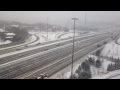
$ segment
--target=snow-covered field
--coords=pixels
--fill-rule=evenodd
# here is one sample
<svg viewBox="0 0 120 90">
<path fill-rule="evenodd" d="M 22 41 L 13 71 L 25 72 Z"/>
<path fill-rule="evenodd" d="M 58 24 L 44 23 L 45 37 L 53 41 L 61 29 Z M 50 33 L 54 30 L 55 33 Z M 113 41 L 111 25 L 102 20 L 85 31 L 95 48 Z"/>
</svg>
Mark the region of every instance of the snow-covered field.
<svg viewBox="0 0 120 90">
<path fill-rule="evenodd" d="M 0 41 L 0 45 L 3 45 L 8 44 L 13 42 L 9 40 L 8 40 L 4 41 Z"/>
<path fill-rule="evenodd" d="M 4 30 L 0 28 L 0 32 L 4 32 L 6 30 Z"/>
<path fill-rule="evenodd" d="M 100 78 L 106 77 L 106 73 L 108 73 L 107 70 L 107 66 L 112 63 L 112 62 L 105 60 L 104 61 L 103 59 L 101 68 L 97 68 L 94 66 L 90 66 L 92 77 L 92 79 L 97 78 L 99 79 Z M 70 79 L 69 78 L 71 74 L 71 71 L 69 71 L 61 75 L 61 77 L 58 78 Z M 74 74 L 77 74 L 75 72 L 81 64 L 83 62 L 78 63 L 78 64 L 74 66 L 74 72 L 73 70 Z M 90 58 L 92 56 L 96 62 L 97 58 L 97 57 L 90 55 Z M 63 75 L 64 76 L 62 76 L 62 75 Z"/>
<path fill-rule="evenodd" d="M 44 37 L 43 38 L 40 34 L 36 34 L 39 38 L 40 39 L 35 42 L 28 45 L 30 46 L 35 45 L 39 43 L 42 43 L 46 41 Z M 37 39 L 33 34 L 34 38 L 32 38 L 36 40 Z"/>
<path fill-rule="evenodd" d="M 120 45 L 113 41 L 109 43 L 108 43 L 101 52 L 101 56 L 110 57 L 108 58 L 113 57 L 113 59 L 117 59 L 120 58 Z M 120 70 L 113 71 L 108 73 L 107 70 L 108 65 L 110 64 L 114 64 L 115 63 L 106 59 L 102 59 L 103 63 L 102 61 L 102 69 L 101 67 L 102 71 L 102 72 L 93 76 L 93 79 L 105 79 L 113 75 L 113 76 L 117 74 L 120 74 Z M 119 38 L 117 42 L 120 43 L 120 39 Z"/>
<path fill-rule="evenodd" d="M 105 46 L 106 47 L 102 50 L 101 55 L 103 56 L 112 57 L 116 59 L 120 58 L 120 45 L 119 45 L 112 41 L 113 42 L 111 42 Z"/>
<path fill-rule="evenodd" d="M 47 35 L 48 37 L 48 41 L 55 40 L 57 39 L 57 35 L 58 36 L 64 33 L 65 32 L 48 32 L 48 36 L 46 32 L 42 32 L 38 31 L 34 32 L 35 31 L 32 31 L 28 33 L 33 34 L 34 34 L 41 37 L 41 36 L 45 38 L 43 40 L 43 38 L 39 41 L 43 42 L 47 41 Z"/>
<path fill-rule="evenodd" d="M 102 60 L 102 64 L 101 68 L 97 68 L 94 66 L 90 66 L 92 77 L 92 79 L 96 78 L 100 79 L 98 78 L 106 77 L 106 75 L 108 72 L 107 71 L 107 67 L 108 65 L 113 63 L 113 62 L 103 59 Z M 67 68 L 70 68 L 65 70 L 67 71 L 64 71 L 64 70 L 52 77 L 50 78 L 54 78 L 54 77 L 58 79 L 62 79 L 60 78 L 65 79 L 69 79 L 69 78 L 71 74 L 71 66 Z M 81 61 L 76 63 L 74 66 L 73 71 L 73 73 L 77 75 L 75 72 L 82 63 L 82 61 L 83 61 L 88 58 L 90 57 L 94 58 L 95 62 L 98 58 L 97 57 L 93 55 L 89 55 L 87 58 L 83 58 L 85 59 Z"/>
<path fill-rule="evenodd" d="M 72 37 L 73 37 L 73 33 L 71 32 L 68 33 L 64 32 L 48 32 L 48 35 L 47 34 L 46 32 L 34 31 L 35 30 L 31 31 L 28 33 L 33 34 L 40 36 L 42 36 L 40 35 L 44 36 L 45 40 L 44 40 L 42 41 L 41 39 L 41 42 L 44 42 L 46 40 L 47 41 L 53 41 L 51 40 L 62 39 Z M 76 33 L 76 36 L 84 35 L 84 32 L 81 32 L 81 35 L 80 33 Z M 95 34 L 95 32 L 88 32 L 87 35 L 88 33 L 91 34 Z M 47 40 L 47 36 L 48 36 L 48 40 Z M 57 37 L 62 36 L 59 38 Z"/>
<path fill-rule="evenodd" d="M 60 37 L 60 39 L 69 38 L 69 37 L 73 37 L 73 33 L 68 33 Z M 76 33 L 75 36 L 79 36 L 79 33 Z"/>
<path fill-rule="evenodd" d="M 120 74 L 120 70 L 117 70 L 103 74 L 100 74 L 93 77 L 92 79 L 109 79 L 113 76 Z M 120 77 L 120 76 L 119 75 L 119 77 Z"/>
</svg>

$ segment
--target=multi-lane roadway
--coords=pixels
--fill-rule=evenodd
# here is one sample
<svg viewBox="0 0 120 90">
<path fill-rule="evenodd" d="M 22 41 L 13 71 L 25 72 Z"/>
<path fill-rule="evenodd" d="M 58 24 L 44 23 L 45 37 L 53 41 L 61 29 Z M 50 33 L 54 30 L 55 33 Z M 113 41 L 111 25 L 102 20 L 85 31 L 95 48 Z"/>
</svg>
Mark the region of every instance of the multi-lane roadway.
<svg viewBox="0 0 120 90">
<path fill-rule="evenodd" d="M 3 79 L 21 78 L 23 79 L 26 78 L 33 78 L 34 74 L 35 75 L 39 76 L 39 74 L 44 73 L 48 73 L 49 76 L 53 74 L 61 69 L 65 67 L 71 63 L 72 44 L 72 39 L 70 38 L 71 39 L 67 39 L 52 41 L 50 42 L 42 45 L 27 49 L 20 51 L 13 52 L 2 55 L 0 55 L 0 78 Z M 99 44 L 103 45 L 105 41 L 109 41 L 110 39 L 110 35 L 106 33 L 100 33 L 102 34 L 90 35 L 89 35 L 81 37 L 76 37 L 75 42 L 75 56 L 74 60 L 76 60 L 87 54 L 97 48 L 98 48 L 98 44 L 101 45 Z"/>
</svg>

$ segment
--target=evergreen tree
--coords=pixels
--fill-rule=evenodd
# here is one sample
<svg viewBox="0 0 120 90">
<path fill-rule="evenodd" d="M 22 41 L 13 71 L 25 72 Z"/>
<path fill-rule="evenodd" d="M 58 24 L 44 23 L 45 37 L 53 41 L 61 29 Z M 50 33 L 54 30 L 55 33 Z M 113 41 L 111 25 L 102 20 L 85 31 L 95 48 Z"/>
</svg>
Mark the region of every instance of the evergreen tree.
<svg viewBox="0 0 120 90">
<path fill-rule="evenodd" d="M 79 76 L 79 79 L 90 79 L 92 76 L 90 71 L 83 71 L 81 74 L 81 76 Z"/>
<path fill-rule="evenodd" d="M 95 60 L 94 59 L 90 57 L 88 60 L 90 65 L 95 65 Z"/>
<path fill-rule="evenodd" d="M 85 71 L 90 71 L 90 66 L 86 61 L 81 64 L 81 68 Z"/>
<path fill-rule="evenodd" d="M 96 63 L 95 67 L 96 65 L 96 68 L 100 68 L 102 64 L 100 60 L 97 60 Z"/>
<path fill-rule="evenodd" d="M 80 76 L 82 71 L 82 70 L 81 66 L 79 66 L 75 73 L 79 74 L 77 75 Z"/>
<path fill-rule="evenodd" d="M 100 56 L 100 52 L 102 51 L 98 50 L 96 53 L 96 56 Z"/>
<path fill-rule="evenodd" d="M 70 79 L 78 79 L 76 75 L 75 74 L 72 76 L 70 76 Z"/>
</svg>

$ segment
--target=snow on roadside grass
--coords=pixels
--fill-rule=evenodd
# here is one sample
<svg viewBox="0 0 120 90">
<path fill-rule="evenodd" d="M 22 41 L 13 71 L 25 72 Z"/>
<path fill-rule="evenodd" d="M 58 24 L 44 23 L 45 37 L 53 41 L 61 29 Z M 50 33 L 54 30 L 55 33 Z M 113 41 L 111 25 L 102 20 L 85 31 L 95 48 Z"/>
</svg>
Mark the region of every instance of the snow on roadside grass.
<svg viewBox="0 0 120 90">
<path fill-rule="evenodd" d="M 1 28 L 0 27 L 0 32 L 5 32 L 5 30 Z"/>
<path fill-rule="evenodd" d="M 67 72 L 63 74 L 64 75 L 58 78 L 62 78 L 61 77 L 65 79 L 69 79 L 71 75 L 71 70 L 67 71 Z M 73 73 L 77 75 L 75 72 L 82 63 L 81 61 L 79 64 L 78 62 L 75 66 L 74 64 Z M 94 58 L 96 62 L 97 59 L 98 58 L 93 55 L 87 55 L 89 56 L 85 58 L 88 59 L 90 57 Z M 92 69 L 92 68 L 91 67 L 91 69 Z"/>
<path fill-rule="evenodd" d="M 107 72 L 107 68 L 109 64 L 114 64 L 114 62 L 109 61 L 105 59 L 103 59 L 103 65 L 102 63 L 103 71 L 105 74 Z"/>
<path fill-rule="evenodd" d="M 0 42 L 0 45 L 3 45 L 11 43 L 13 41 L 7 40 L 3 42 Z"/>
<path fill-rule="evenodd" d="M 95 76 L 91 79 L 109 79 L 113 76 L 120 74 L 120 70 L 115 70 L 115 71 L 104 73 L 106 74 L 100 74 L 96 76 Z"/>
<path fill-rule="evenodd" d="M 120 40 L 119 38 L 117 42 L 120 44 Z"/>
<path fill-rule="evenodd" d="M 104 76 L 107 72 L 107 68 L 109 64 L 113 64 L 113 62 L 103 59 L 101 59 L 102 63 L 102 64 L 101 68 L 97 68 L 93 65 L 90 65 L 91 75 L 92 73 L 92 78 L 99 76 Z M 64 73 L 62 78 L 66 79 L 70 79 L 69 78 L 71 74 L 71 71 L 66 72 L 65 75 Z M 74 72 L 73 70 L 74 74 L 78 75 L 75 73 L 75 72 L 82 63 L 81 61 L 79 64 L 78 62 L 78 64 L 74 66 Z M 88 58 L 87 56 L 86 60 L 91 57 L 92 58 L 93 58 L 96 62 L 98 58 L 96 56 L 92 55 L 88 55 Z M 61 77 L 60 76 L 60 78 L 61 78 Z"/>
<path fill-rule="evenodd" d="M 66 34 L 60 37 L 60 39 L 71 37 L 73 37 L 73 33 L 69 33 L 67 34 Z M 78 32 L 76 35 L 77 36 L 79 36 Z"/>
<path fill-rule="evenodd" d="M 110 42 L 110 43 L 106 45 L 104 49 L 102 50 L 101 55 L 103 56 L 112 57 L 116 59 L 120 58 L 120 45 L 118 45 L 114 42 Z"/>
</svg>

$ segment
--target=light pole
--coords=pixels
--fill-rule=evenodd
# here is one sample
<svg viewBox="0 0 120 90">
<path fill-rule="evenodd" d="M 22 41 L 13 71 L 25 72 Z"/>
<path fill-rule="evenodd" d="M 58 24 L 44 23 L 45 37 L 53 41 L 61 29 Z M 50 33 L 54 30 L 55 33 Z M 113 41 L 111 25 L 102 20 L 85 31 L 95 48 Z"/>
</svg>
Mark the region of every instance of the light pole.
<svg viewBox="0 0 120 90">
<path fill-rule="evenodd" d="M 87 18 L 87 10 L 85 13 L 85 19 L 84 28 L 86 26 Z"/>
<path fill-rule="evenodd" d="M 48 39 L 48 17 L 47 19 L 47 41 Z"/>
<path fill-rule="evenodd" d="M 74 57 L 74 46 L 75 34 L 75 30 L 76 20 L 78 20 L 78 18 L 72 18 L 72 19 L 74 22 L 74 27 L 73 40 L 73 44 L 72 57 L 72 62 L 71 73 L 71 77 L 73 77 L 73 69 Z"/>
</svg>

